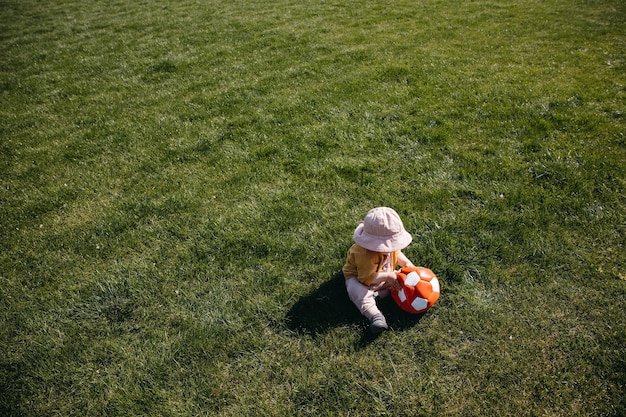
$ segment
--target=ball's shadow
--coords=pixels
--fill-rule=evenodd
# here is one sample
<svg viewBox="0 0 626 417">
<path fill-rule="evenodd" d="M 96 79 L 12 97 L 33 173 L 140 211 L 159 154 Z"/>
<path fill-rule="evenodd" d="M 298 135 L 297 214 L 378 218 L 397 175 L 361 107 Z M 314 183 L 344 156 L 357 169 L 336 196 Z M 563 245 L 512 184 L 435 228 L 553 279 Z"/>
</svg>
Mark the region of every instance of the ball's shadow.
<svg viewBox="0 0 626 417">
<path fill-rule="evenodd" d="M 341 271 L 336 271 L 329 279 L 316 289 L 299 299 L 292 307 L 287 314 L 285 320 L 290 330 L 303 334 L 317 335 L 325 332 L 333 328 L 345 326 L 361 326 L 364 331 L 364 341 L 368 340 L 368 322 L 358 311 L 348 297 L 345 285 L 345 280 Z M 412 327 L 417 324 L 423 315 L 413 315 L 405 312 L 396 305 L 392 298 L 388 297 L 377 304 L 386 317 L 390 330 L 403 330 Z"/>
</svg>

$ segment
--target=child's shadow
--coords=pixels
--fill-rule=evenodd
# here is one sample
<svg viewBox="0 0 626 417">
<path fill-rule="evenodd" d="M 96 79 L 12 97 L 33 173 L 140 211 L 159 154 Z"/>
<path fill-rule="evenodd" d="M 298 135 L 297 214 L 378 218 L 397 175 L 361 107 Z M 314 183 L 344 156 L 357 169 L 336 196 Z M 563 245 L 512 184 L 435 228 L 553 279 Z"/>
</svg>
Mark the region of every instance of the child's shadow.
<svg viewBox="0 0 626 417">
<path fill-rule="evenodd" d="M 338 271 L 333 274 L 330 280 L 326 281 L 318 288 L 298 300 L 287 313 L 286 322 L 291 330 L 299 333 L 317 335 L 325 332 L 331 328 L 345 326 L 362 326 L 364 330 L 363 343 L 366 343 L 376 338 L 369 335 L 368 322 L 358 311 L 348 297 L 342 272 Z M 402 330 L 412 327 L 417 324 L 423 315 L 412 315 L 401 310 L 395 303 L 392 298 L 388 297 L 378 303 L 380 310 L 384 313 L 391 330 Z"/>
</svg>

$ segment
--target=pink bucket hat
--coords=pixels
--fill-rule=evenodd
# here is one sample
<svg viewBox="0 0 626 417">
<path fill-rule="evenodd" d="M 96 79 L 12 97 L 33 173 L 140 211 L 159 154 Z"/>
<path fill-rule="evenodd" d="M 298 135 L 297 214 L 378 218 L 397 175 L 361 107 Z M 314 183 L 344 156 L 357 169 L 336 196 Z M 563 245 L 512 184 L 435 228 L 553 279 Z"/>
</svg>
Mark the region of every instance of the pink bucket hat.
<svg viewBox="0 0 626 417">
<path fill-rule="evenodd" d="M 354 233 L 353 238 L 356 244 L 366 249 L 377 252 L 393 252 L 403 249 L 411 243 L 412 237 L 404 228 L 403 224 L 399 216 L 393 209 L 386 207 L 377 207 L 368 212 L 363 222 L 359 224 Z"/>
</svg>

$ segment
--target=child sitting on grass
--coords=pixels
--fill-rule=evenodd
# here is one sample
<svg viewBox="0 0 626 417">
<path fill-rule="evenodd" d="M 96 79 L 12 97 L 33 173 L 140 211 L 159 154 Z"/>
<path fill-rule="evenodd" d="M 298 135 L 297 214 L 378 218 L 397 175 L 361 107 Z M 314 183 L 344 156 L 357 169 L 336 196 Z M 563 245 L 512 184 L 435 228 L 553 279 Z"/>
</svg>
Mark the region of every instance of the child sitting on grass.
<svg viewBox="0 0 626 417">
<path fill-rule="evenodd" d="M 393 209 L 386 207 L 378 207 L 369 211 L 364 220 L 356 229 L 353 236 L 355 244 L 349 249 L 346 262 L 343 269 L 347 291 L 350 299 L 364 316 L 369 320 L 371 333 L 377 334 L 389 328 L 385 318 L 376 305 L 376 299 L 388 296 L 390 287 L 401 289 L 400 284 L 397 280 L 395 267 L 413 266 L 412 262 L 401 252 L 412 241 L 412 237 L 405 229 L 399 216 Z"/>
</svg>

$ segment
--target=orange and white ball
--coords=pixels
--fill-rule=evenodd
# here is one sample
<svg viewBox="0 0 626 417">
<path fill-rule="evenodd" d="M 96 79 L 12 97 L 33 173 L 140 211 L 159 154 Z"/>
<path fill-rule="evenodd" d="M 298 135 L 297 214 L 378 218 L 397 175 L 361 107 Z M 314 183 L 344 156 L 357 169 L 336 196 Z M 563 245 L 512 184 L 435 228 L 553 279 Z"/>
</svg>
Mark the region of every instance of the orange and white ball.
<svg viewBox="0 0 626 417">
<path fill-rule="evenodd" d="M 399 281 L 402 285 L 401 290 L 391 289 L 391 295 L 400 308 L 409 313 L 416 314 L 425 312 L 433 306 L 438 299 L 440 294 L 440 287 L 439 282 L 436 276 L 430 269 L 422 267 L 403 267 L 397 275 Z"/>
</svg>

